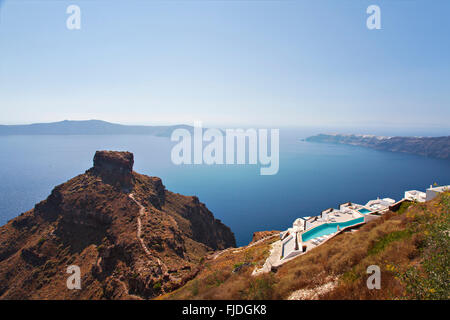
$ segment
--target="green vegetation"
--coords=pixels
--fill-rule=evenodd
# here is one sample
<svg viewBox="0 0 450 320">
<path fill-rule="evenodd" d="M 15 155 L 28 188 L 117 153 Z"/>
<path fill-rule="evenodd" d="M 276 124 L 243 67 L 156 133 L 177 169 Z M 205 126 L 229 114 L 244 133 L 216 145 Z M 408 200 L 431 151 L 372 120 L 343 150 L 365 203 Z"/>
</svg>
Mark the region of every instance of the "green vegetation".
<svg viewBox="0 0 450 320">
<path fill-rule="evenodd" d="M 266 277 L 257 278 L 250 282 L 248 292 L 246 298 L 252 300 L 262 300 L 269 299 L 273 296 L 274 286 L 275 280 L 272 274 L 265 276 Z"/>
<path fill-rule="evenodd" d="M 423 258 L 418 266 L 409 267 L 405 272 L 400 272 L 398 275 L 405 285 L 405 298 L 409 297 L 415 299 L 442 299 L 446 300 L 450 299 L 450 239 L 449 235 L 450 229 L 450 196 L 447 194 L 441 198 L 440 204 L 443 209 L 443 214 L 438 216 L 434 215 L 427 210 L 424 216 L 417 217 L 416 228 L 422 229 L 425 236 L 423 249 L 421 248 Z"/>
<path fill-rule="evenodd" d="M 236 269 L 243 265 L 244 265 L 245 262 L 240 262 L 235 264 L 234 264 L 233 268 Z"/>
<path fill-rule="evenodd" d="M 198 280 L 194 280 L 192 283 L 192 285 L 190 289 L 191 293 L 193 297 L 197 296 L 199 292 Z"/>
<path fill-rule="evenodd" d="M 352 269 L 344 273 L 341 279 L 344 282 L 348 283 L 352 283 L 359 279 L 360 278 L 360 274 L 357 272 L 356 271 L 354 267 Z"/>
<path fill-rule="evenodd" d="M 153 285 L 153 289 L 156 291 L 160 291 L 162 286 L 160 281 L 158 281 Z"/>
<path fill-rule="evenodd" d="M 43 245 L 42 244 L 45 242 L 45 238 L 41 238 L 37 241 L 39 242 L 37 243 L 39 247 Z"/>
<path fill-rule="evenodd" d="M 400 215 L 404 213 L 414 202 L 406 201 L 402 203 L 401 202 L 399 209 L 395 212 Z"/>
<path fill-rule="evenodd" d="M 214 286 L 218 287 L 225 281 L 226 275 L 222 272 L 215 270 L 212 275 L 210 275 L 206 278 L 206 282 L 208 286 Z"/>
<path fill-rule="evenodd" d="M 368 250 L 368 255 L 373 255 L 381 252 L 391 243 L 395 241 L 398 241 L 411 236 L 412 233 L 411 230 L 405 229 L 406 230 L 395 231 L 388 234 L 377 240 L 373 246 L 373 247 Z"/>
</svg>

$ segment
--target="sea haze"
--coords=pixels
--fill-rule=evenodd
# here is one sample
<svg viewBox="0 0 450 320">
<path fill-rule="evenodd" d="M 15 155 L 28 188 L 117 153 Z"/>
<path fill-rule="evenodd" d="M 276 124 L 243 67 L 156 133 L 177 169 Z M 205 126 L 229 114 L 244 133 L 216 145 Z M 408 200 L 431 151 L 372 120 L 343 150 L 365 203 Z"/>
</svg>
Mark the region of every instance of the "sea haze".
<svg viewBox="0 0 450 320">
<path fill-rule="evenodd" d="M 96 150 L 127 150 L 133 152 L 135 157 L 134 170 L 143 174 L 161 177 L 168 190 L 187 195 L 197 195 L 215 215 L 234 231 L 239 246 L 250 242 L 253 232 L 263 230 L 280 230 L 288 228 L 296 217 L 316 215 L 322 210 L 346 201 L 352 201 L 363 204 L 377 197 L 389 197 L 399 200 L 405 190 L 414 189 L 423 190 L 433 183 L 446 184 L 450 183 L 450 161 L 441 160 L 406 154 L 377 151 L 361 147 L 315 143 L 300 141 L 306 134 L 280 131 L 280 168 L 278 174 L 273 176 L 260 176 L 259 165 L 224 165 L 220 166 L 192 165 L 175 166 L 171 163 L 170 152 L 174 143 L 167 138 L 143 135 L 78 135 L 0 136 L 0 147 L 2 151 L 0 158 L 0 225 L 32 208 L 34 204 L 46 198 L 54 187 L 81 173 L 92 166 L 92 159 Z"/>
</svg>

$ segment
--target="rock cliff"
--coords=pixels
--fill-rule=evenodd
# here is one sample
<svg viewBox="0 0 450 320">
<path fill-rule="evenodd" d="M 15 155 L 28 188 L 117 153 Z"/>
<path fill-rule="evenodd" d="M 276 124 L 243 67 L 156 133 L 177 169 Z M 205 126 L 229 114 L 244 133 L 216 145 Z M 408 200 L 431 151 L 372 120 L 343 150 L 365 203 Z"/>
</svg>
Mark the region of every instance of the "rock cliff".
<svg viewBox="0 0 450 320">
<path fill-rule="evenodd" d="M 362 146 L 378 150 L 407 153 L 430 157 L 450 160 L 450 136 L 436 137 L 388 137 L 369 135 L 357 135 L 335 134 L 319 134 L 307 138 L 304 140 L 311 142 L 315 142 L 343 144 Z"/>
<path fill-rule="evenodd" d="M 167 191 L 160 178 L 142 175 L 133 171 L 133 154 L 128 152 L 97 151 L 94 157 L 94 166 L 82 174 L 54 188 L 47 199 L 36 204 L 35 208 L 10 221 L 0 228 L 0 299 L 134 299 L 151 298 L 179 287 L 194 276 L 198 271 L 204 256 L 212 252 L 236 245 L 234 235 L 228 227 L 218 220 L 213 215 L 197 197 L 185 196 Z M 69 290 L 66 285 L 67 277 L 67 267 L 73 265 L 80 266 L 82 290 Z"/>
</svg>

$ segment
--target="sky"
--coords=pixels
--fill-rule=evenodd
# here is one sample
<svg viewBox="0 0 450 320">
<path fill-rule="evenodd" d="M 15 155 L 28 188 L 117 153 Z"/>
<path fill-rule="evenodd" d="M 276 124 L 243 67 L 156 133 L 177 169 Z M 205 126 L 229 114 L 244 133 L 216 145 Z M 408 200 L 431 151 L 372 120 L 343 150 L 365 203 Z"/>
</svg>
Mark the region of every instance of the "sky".
<svg viewBox="0 0 450 320">
<path fill-rule="evenodd" d="M 4 0 L 0 8 L 0 124 L 16 124 L 70 120 L 100 119 L 125 124 L 168 124 L 202 122 L 210 126 L 350 126 L 354 125 L 379 127 L 390 126 L 450 128 L 450 0 L 417 0 L 228 1 L 71 0 Z M 381 7 L 381 30 L 370 30 L 366 27 L 367 7 L 373 3 Z M 81 10 L 81 30 L 70 30 L 66 28 L 67 6 L 77 4 Z"/>
</svg>

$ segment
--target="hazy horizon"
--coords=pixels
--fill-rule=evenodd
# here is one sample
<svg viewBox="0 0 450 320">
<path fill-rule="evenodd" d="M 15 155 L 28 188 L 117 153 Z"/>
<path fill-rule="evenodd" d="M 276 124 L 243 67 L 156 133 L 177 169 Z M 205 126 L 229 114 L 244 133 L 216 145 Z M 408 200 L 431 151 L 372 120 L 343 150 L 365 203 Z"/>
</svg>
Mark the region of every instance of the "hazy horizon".
<svg viewBox="0 0 450 320">
<path fill-rule="evenodd" d="M 376 1 L 381 8 L 382 30 L 368 30 L 366 26 L 366 9 L 373 1 L 342 2 L 328 1 L 319 2 L 222 1 L 135 1 L 108 3 L 104 1 L 76 1 L 81 10 L 81 30 L 66 29 L 67 7 L 74 1 L 11 1 L 5 0 L 0 11 L 0 102 L 2 106 L 2 124 L 15 124 L 53 122 L 63 120 L 99 119 L 115 123 L 141 125 L 191 124 L 199 120 L 208 126 L 227 127 L 318 127 L 347 130 L 364 129 L 368 131 L 443 132 L 449 129 L 450 107 L 450 45 L 447 39 L 450 22 L 446 16 L 450 3 L 443 1 Z"/>
<path fill-rule="evenodd" d="M 286 132 L 293 134 L 303 133 L 304 134 L 297 137 L 302 138 L 312 134 L 324 133 L 357 134 L 393 135 L 416 136 L 446 136 L 450 135 L 449 127 L 429 127 L 420 127 L 415 126 L 409 127 L 399 127 L 395 125 L 389 126 L 360 127 L 356 126 L 317 126 L 312 125 L 308 126 L 302 125 L 304 126 L 297 125 L 299 126 L 277 126 L 278 129 L 282 129 Z M 82 119 L 80 120 L 64 119 L 59 121 L 43 122 L 21 123 L 6 124 L 8 123 L 0 123 L 0 125 L 20 125 L 43 124 L 48 124 L 67 121 L 100 121 L 114 124 L 134 126 L 166 126 L 187 125 L 194 126 L 196 123 L 159 123 L 143 122 L 137 123 L 117 122 L 113 122 L 100 119 Z M 214 126 L 207 123 L 202 123 L 203 128 L 212 127 L 225 129 L 226 128 L 260 128 L 263 126 L 257 125 L 248 125 L 244 126 L 223 124 L 223 125 Z M 271 128 L 275 126 L 267 126 Z"/>
</svg>

